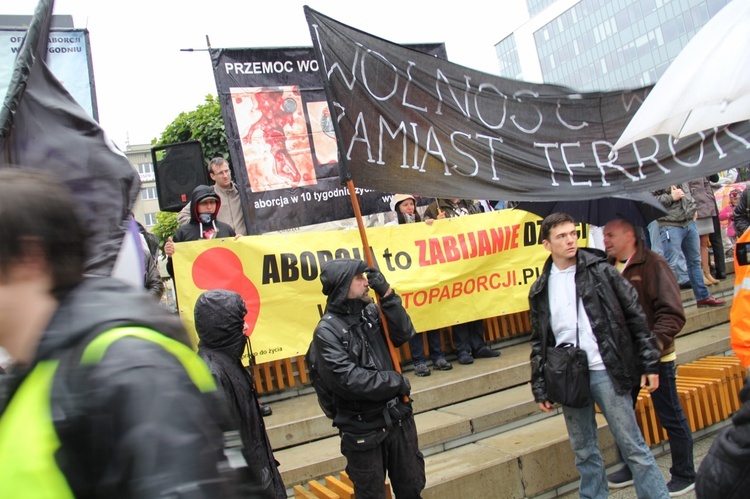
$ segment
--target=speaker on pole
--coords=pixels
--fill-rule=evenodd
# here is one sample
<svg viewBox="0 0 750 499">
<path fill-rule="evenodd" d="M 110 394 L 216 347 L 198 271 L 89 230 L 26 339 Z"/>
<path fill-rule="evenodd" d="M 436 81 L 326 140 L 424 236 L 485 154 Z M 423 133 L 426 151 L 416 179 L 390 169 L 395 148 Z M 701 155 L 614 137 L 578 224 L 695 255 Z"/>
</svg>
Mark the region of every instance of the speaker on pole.
<svg viewBox="0 0 750 499">
<path fill-rule="evenodd" d="M 190 200 L 191 193 L 197 185 L 208 185 L 208 179 L 207 166 L 204 162 L 200 141 L 194 140 L 185 142 L 153 147 L 151 151 L 159 206 L 161 211 L 179 212 Z"/>
</svg>

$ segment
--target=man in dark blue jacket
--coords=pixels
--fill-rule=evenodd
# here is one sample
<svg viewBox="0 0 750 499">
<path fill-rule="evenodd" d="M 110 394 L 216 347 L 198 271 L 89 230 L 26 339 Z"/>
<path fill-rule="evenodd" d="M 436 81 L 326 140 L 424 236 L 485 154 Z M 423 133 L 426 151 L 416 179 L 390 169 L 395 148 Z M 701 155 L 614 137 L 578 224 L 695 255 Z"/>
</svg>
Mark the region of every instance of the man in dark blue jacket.
<svg viewBox="0 0 750 499">
<path fill-rule="evenodd" d="M 308 356 L 312 371 L 319 375 L 329 396 L 318 398 L 324 401 L 324 409 L 340 432 L 342 452 L 347 459 L 346 471 L 354 484 L 357 499 L 382 499 L 385 493 L 385 476 L 387 472 L 396 497 L 403 499 L 419 498 L 425 484 L 424 458 L 418 447 L 417 433 L 409 397 L 410 383 L 395 368 L 385 340 L 377 306 L 368 295 L 370 286 L 380 297 L 380 307 L 386 319 L 391 342 L 397 347 L 408 341 L 416 332 L 400 298 L 377 269 L 368 266 L 361 260 L 335 259 L 323 265 L 320 276 L 324 295 L 327 295 L 326 312 L 316 327 Z"/>
</svg>

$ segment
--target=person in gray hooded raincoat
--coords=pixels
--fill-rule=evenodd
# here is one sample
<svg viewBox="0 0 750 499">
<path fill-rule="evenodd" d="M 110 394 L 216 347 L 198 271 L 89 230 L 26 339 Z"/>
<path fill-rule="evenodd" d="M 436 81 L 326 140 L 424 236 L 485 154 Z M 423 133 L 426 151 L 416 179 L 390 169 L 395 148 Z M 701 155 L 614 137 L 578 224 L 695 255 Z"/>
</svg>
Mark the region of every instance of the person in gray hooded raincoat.
<svg viewBox="0 0 750 499">
<path fill-rule="evenodd" d="M 236 292 L 218 289 L 204 292 L 198 299 L 194 308 L 195 326 L 199 339 L 198 354 L 207 364 L 226 403 L 230 421 L 228 430 L 239 430 L 242 443 L 242 454 L 247 464 L 240 474 L 243 491 L 251 497 L 258 497 L 284 499 L 287 495 L 269 442 L 250 371 L 243 366 L 241 358 L 247 344 L 245 316 L 248 312 L 243 298 Z"/>
</svg>

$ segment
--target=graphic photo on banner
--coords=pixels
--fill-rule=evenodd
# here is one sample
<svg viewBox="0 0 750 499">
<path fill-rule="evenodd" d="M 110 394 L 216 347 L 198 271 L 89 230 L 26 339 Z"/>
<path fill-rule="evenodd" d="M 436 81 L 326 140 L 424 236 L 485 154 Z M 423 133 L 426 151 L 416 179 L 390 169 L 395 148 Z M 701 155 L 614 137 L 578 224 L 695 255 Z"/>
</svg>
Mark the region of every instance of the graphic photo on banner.
<svg viewBox="0 0 750 499">
<path fill-rule="evenodd" d="M 341 185 L 337 149 L 332 117 L 322 86 L 322 77 L 312 47 L 279 47 L 275 48 L 255 48 L 209 49 L 236 182 L 248 214 L 248 228 L 253 235 L 304 227 L 325 226 L 329 229 L 339 221 L 345 221 L 355 216 L 347 189 Z M 362 215 L 372 217 L 388 212 L 392 192 L 401 188 L 396 183 L 386 190 L 378 191 L 356 187 Z M 434 57 L 446 58 L 444 43 L 409 45 Z M 278 99 L 267 91 L 281 89 L 283 95 Z"/>
<path fill-rule="evenodd" d="M 242 143 L 243 156 L 251 190 L 258 192 L 317 184 L 300 93 L 297 86 L 286 87 L 230 88 L 233 106 Z"/>
</svg>

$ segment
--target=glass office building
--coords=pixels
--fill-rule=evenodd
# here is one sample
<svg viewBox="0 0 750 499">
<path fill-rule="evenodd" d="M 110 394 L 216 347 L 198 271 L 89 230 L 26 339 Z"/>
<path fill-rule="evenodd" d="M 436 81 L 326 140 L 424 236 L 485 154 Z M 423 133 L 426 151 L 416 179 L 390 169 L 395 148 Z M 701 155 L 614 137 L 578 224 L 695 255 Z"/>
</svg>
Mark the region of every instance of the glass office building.
<svg viewBox="0 0 750 499">
<path fill-rule="evenodd" d="M 560 84 L 581 91 L 611 90 L 641 87 L 655 83 L 682 48 L 709 19 L 727 4 L 728 0 L 526 0 L 529 17 L 525 23 L 495 46 L 502 76 L 530 81 Z"/>
</svg>

